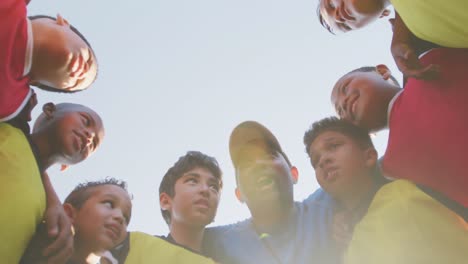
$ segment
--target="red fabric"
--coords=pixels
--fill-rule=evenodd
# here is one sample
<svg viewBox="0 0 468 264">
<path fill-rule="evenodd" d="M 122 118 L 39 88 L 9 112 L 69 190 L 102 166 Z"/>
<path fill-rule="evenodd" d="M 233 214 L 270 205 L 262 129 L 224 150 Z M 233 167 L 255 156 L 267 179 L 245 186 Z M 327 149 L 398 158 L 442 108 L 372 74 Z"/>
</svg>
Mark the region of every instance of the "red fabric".
<svg viewBox="0 0 468 264">
<path fill-rule="evenodd" d="M 26 5 L 25 0 L 0 0 L 0 16 L 1 20 L 0 27 L 0 120 L 6 121 L 5 118 L 18 111 L 28 95 L 30 89 L 28 84 L 30 79 L 23 77 L 25 62 L 25 57 L 27 42 L 27 34 Z"/>
<path fill-rule="evenodd" d="M 390 131 L 388 144 L 382 165 L 384 174 L 392 177 L 408 179 L 439 192 L 466 207 L 468 206 L 468 49 L 444 49 L 432 50 L 421 59 L 423 65 L 438 64 L 441 68 L 441 76 L 437 80 L 429 81 L 410 79 L 404 90 L 396 100 L 391 110 L 389 124 Z"/>
</svg>

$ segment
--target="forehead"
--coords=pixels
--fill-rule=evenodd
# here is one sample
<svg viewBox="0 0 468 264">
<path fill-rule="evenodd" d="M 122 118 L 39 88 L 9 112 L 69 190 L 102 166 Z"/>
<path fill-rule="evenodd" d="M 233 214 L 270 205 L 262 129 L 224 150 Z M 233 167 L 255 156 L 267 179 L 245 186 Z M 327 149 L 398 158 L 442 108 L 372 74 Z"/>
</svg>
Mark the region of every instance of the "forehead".
<svg viewBox="0 0 468 264">
<path fill-rule="evenodd" d="M 275 152 L 271 146 L 264 141 L 256 140 L 248 143 L 241 147 L 238 154 L 238 164 L 241 164 L 243 162 L 254 161 L 258 159 L 264 158 L 265 155 L 274 153 Z"/>
<path fill-rule="evenodd" d="M 69 105 L 63 106 L 61 110 L 59 110 L 65 114 L 67 114 L 80 113 L 89 115 L 94 121 L 96 127 L 100 132 L 104 133 L 104 129 L 103 122 L 101 118 L 96 112 L 89 108 L 81 105 L 75 105 L 71 104 Z"/>
<path fill-rule="evenodd" d="M 193 168 L 182 174 L 182 175 L 178 180 L 183 177 L 190 176 L 196 176 L 210 180 L 211 179 L 216 179 L 216 178 L 211 171 L 207 168 L 200 166 L 196 166 L 198 167 Z"/>
<path fill-rule="evenodd" d="M 91 200 L 92 198 L 97 199 L 108 198 L 121 202 L 125 204 L 131 208 L 131 200 L 130 196 L 127 191 L 118 186 L 111 184 L 103 184 L 105 185 L 100 185 L 92 187 L 92 191 L 88 200 Z"/>
<path fill-rule="evenodd" d="M 346 135 L 341 132 L 330 130 L 323 132 L 317 136 L 310 146 L 310 154 L 311 154 L 318 151 L 329 143 L 334 141 L 337 140 L 353 140 L 348 136 Z"/>
</svg>

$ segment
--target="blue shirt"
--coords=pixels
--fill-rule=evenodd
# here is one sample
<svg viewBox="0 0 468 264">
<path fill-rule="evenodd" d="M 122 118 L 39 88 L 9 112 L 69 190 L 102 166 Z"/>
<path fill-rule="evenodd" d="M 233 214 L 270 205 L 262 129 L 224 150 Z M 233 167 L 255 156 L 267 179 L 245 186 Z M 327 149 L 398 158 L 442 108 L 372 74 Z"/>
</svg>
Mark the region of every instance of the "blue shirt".
<svg viewBox="0 0 468 264">
<path fill-rule="evenodd" d="M 333 219 L 333 211 L 334 203 L 331 197 L 321 189 L 319 189 L 302 202 L 294 202 L 295 212 L 288 224 L 270 234 L 261 236 L 255 232 L 251 218 L 234 224 L 206 229 L 205 233 L 204 250 L 206 254 L 221 263 L 226 264 L 240 263 L 244 264 L 257 264 L 261 263 L 284 264 L 338 263 L 338 256 L 335 252 L 335 247 L 332 239 L 330 230 Z"/>
</svg>

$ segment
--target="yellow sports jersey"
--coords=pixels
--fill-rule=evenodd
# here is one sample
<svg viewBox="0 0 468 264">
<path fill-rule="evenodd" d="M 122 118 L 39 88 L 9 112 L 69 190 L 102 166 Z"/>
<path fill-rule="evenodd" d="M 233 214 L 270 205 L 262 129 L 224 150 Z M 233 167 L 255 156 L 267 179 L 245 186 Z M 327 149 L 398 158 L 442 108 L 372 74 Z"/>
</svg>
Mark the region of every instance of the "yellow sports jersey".
<svg viewBox="0 0 468 264">
<path fill-rule="evenodd" d="M 458 48 L 468 48 L 468 17 L 467 13 L 468 7 L 468 0 L 391 0 L 394 7 L 412 33 L 422 39 L 445 47 Z"/>
<path fill-rule="evenodd" d="M 468 260 L 468 224 L 459 216 L 429 196 L 412 183 L 406 180 L 397 180 L 382 187 L 376 194 L 369 208 L 367 215 L 356 225 L 353 237 L 345 257 L 345 264 L 396 264 L 432 264 L 448 263 L 455 264 L 466 264 Z"/>
<path fill-rule="evenodd" d="M 193 264 L 214 264 L 214 261 L 201 255 L 199 255 L 183 248 L 172 244 L 160 238 L 156 237 L 140 232 L 130 232 L 130 240 L 129 251 L 126 259 L 125 264 L 137 264 L 156 263 L 179 264 L 184 264 L 188 263 Z"/>
<path fill-rule="evenodd" d="M 28 243 L 34 234 L 37 224 L 40 223 L 46 206 L 46 198 L 38 166 L 30 145 L 26 137 L 22 131 L 6 123 L 0 123 L 0 230 L 0 263 L 18 263 Z"/>
</svg>

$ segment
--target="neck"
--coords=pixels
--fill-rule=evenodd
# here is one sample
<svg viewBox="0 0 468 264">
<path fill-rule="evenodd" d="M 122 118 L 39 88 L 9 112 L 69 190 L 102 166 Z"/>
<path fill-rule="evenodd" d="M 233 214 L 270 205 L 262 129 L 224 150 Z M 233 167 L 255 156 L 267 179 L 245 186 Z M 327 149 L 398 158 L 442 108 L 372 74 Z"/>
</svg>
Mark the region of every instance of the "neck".
<svg viewBox="0 0 468 264">
<path fill-rule="evenodd" d="M 35 83 L 39 82 L 42 78 L 48 67 L 47 65 L 50 61 L 49 55 L 47 51 L 47 44 L 50 39 L 49 33 L 50 29 L 46 27 L 42 24 L 35 20 L 31 20 L 32 36 L 33 43 L 32 48 L 32 57 L 29 74 L 30 82 Z"/>
<path fill-rule="evenodd" d="M 344 194 L 336 199 L 340 208 L 347 211 L 355 211 L 356 209 L 360 209 L 363 205 L 366 212 L 368 206 L 367 202 L 371 201 L 377 187 L 377 183 L 373 180 L 368 181 L 363 181 L 356 189 L 352 190 L 348 193 Z M 368 178 L 372 179 L 373 176 L 369 176 Z"/>
<path fill-rule="evenodd" d="M 391 102 L 395 97 L 402 89 L 402 88 L 392 84 L 388 84 L 388 86 L 382 90 L 382 100 L 380 100 L 382 106 L 386 106 L 380 108 L 376 110 L 377 112 L 376 116 L 378 116 L 378 121 L 375 122 L 379 124 L 374 127 L 369 128 L 369 129 L 372 134 L 385 129 L 388 128 L 389 107 Z"/>
<path fill-rule="evenodd" d="M 47 169 L 56 162 L 56 159 L 53 151 L 49 142 L 48 134 L 43 131 L 39 131 L 39 132 L 31 134 L 31 138 L 32 142 L 36 145 L 38 152 L 39 160 L 38 162 L 42 167 L 45 171 Z"/>
<path fill-rule="evenodd" d="M 290 206 L 284 206 L 279 208 L 276 205 L 275 208 L 269 208 L 266 210 L 250 210 L 252 214 L 252 221 L 254 225 L 256 230 L 258 234 L 265 233 L 272 233 L 284 224 L 288 222 L 293 215 L 295 211 L 295 207 L 291 203 Z"/>
<path fill-rule="evenodd" d="M 204 233 L 205 227 L 200 227 L 188 226 L 188 225 L 175 222 L 171 222 L 170 227 L 170 234 L 177 243 L 189 248 L 194 251 L 201 252 Z"/>
<path fill-rule="evenodd" d="M 97 263 L 100 257 L 96 255 L 90 251 L 83 248 L 75 244 L 74 250 L 69 262 L 73 263 L 74 264 L 86 264 Z"/>
</svg>

